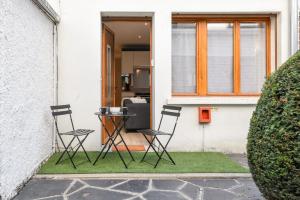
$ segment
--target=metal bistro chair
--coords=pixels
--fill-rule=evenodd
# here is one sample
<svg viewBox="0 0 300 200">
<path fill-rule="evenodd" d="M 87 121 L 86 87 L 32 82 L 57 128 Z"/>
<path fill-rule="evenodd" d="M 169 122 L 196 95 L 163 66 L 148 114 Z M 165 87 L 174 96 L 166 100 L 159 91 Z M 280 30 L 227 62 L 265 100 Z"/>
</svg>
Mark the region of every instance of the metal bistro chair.
<svg viewBox="0 0 300 200">
<path fill-rule="evenodd" d="M 175 165 L 174 161 L 166 149 L 170 141 L 174 134 L 179 116 L 180 116 L 181 107 L 164 105 L 161 113 L 161 117 L 159 125 L 158 130 L 147 129 L 145 130 L 138 130 L 145 138 L 149 144 L 149 146 L 144 155 L 141 161 L 142 162 L 143 162 L 150 148 L 152 148 L 158 158 L 155 165 L 154 164 L 154 168 L 156 168 L 164 153 L 167 155 L 171 162 Z M 161 126 L 163 119 L 165 115 L 176 117 L 175 123 L 172 132 L 170 133 L 160 131 Z M 169 138 L 166 143 L 164 146 L 160 140 L 159 140 L 158 136 L 169 136 Z M 151 140 L 147 138 L 147 136 L 151 136 L 153 137 Z M 158 143 L 158 145 L 154 145 L 155 139 Z M 162 147 L 162 152 L 158 152 L 160 147 Z M 155 148 L 156 146 L 158 149 L 157 151 Z"/>
<path fill-rule="evenodd" d="M 76 167 L 73 161 L 73 159 L 75 155 L 79 149 L 81 147 L 87 158 L 90 163 L 91 161 L 84 147 L 83 148 L 83 143 L 86 139 L 90 133 L 94 132 L 94 130 L 84 129 L 77 129 L 75 130 L 72 118 L 72 112 L 69 104 L 65 105 L 61 105 L 51 106 L 50 107 L 52 111 L 52 115 L 54 119 L 57 132 L 59 138 L 65 150 L 63 152 L 59 158 L 56 163 L 57 164 L 60 162 L 66 152 L 72 164 L 75 169 L 76 169 Z M 59 130 L 57 121 L 57 117 L 64 115 L 69 115 L 72 127 L 73 130 L 66 132 L 61 133 Z M 62 138 L 63 135 L 72 136 L 74 137 L 71 140 L 68 145 L 66 145 Z M 74 152 L 71 146 L 73 142 L 76 138 L 78 141 L 78 143 L 75 147 L 75 151 Z M 80 140 L 79 136 L 85 136 Z M 70 152 L 73 151 L 72 155 L 71 156 Z M 71 149 L 70 151 L 68 150 Z"/>
</svg>

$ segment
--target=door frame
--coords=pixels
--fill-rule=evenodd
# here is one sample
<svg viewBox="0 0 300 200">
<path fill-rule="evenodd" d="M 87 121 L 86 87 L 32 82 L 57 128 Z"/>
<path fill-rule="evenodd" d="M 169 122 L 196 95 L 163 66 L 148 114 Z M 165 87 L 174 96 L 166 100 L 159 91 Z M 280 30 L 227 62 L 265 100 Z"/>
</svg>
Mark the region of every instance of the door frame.
<svg viewBox="0 0 300 200">
<path fill-rule="evenodd" d="M 105 66 L 106 62 L 106 58 L 104 58 L 105 55 L 104 50 L 105 52 L 105 47 L 104 43 L 105 37 L 104 31 L 105 29 L 112 33 L 114 36 L 114 32 L 110 30 L 107 26 L 105 26 L 104 22 L 108 22 L 112 21 L 117 22 L 145 22 L 150 23 L 150 39 L 149 37 L 150 43 L 150 51 L 149 49 L 150 57 L 149 55 L 150 61 L 149 65 L 150 67 L 150 119 L 150 128 L 152 128 L 153 124 L 153 90 L 152 92 L 153 86 L 153 67 L 152 63 L 153 55 L 153 25 L 153 21 L 152 17 L 138 17 L 140 16 L 134 17 L 103 17 L 105 16 L 101 17 L 102 28 L 101 33 L 101 51 L 102 49 L 101 58 L 101 67 L 100 65 L 101 71 L 101 106 L 106 103 L 105 98 L 106 77 L 105 71 L 103 66 Z M 107 136 L 105 132 L 101 126 L 101 143 L 103 144 Z M 105 125 L 105 121 L 103 121 L 104 123 Z M 112 77 L 115 78 L 115 76 Z M 115 80 L 112 81 L 115 82 Z M 115 97 L 114 100 L 115 102 Z"/>
<path fill-rule="evenodd" d="M 101 56 L 101 106 L 104 106 L 106 103 L 106 86 L 107 88 L 106 81 L 106 69 L 105 69 L 107 57 L 106 59 L 106 55 L 107 56 L 105 52 L 106 52 L 106 48 L 107 48 L 105 44 L 106 44 L 105 39 L 106 41 L 105 32 L 106 31 L 113 35 L 113 45 L 115 41 L 114 36 L 114 32 L 107 27 L 104 23 L 102 23 L 101 40 L 101 51 L 102 49 Z M 101 143 L 104 144 L 107 137 L 107 134 L 104 129 L 102 125 L 101 128 Z M 112 69 L 111 70 L 112 74 L 115 74 L 114 73 L 115 58 L 111 64 Z M 114 92 L 112 91 L 113 96 L 112 101 L 112 105 L 116 105 L 115 104 Z M 112 80 L 113 84 L 115 82 L 114 79 L 115 76 L 114 75 L 112 76 Z M 114 54 L 114 47 L 111 47 L 112 51 L 113 56 Z M 103 124 L 106 124 L 106 120 L 104 117 L 103 122 Z M 112 88 L 114 88 L 114 85 L 112 85 Z"/>
</svg>

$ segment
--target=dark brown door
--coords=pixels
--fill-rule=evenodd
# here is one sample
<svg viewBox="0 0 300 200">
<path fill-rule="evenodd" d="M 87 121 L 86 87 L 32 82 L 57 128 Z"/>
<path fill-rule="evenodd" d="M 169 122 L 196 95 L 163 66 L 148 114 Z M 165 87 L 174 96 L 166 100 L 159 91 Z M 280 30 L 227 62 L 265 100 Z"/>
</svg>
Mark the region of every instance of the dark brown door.
<svg viewBox="0 0 300 200">
<path fill-rule="evenodd" d="M 115 85 L 114 77 L 115 79 L 114 72 L 115 65 L 114 60 L 115 62 L 114 53 L 114 34 L 108 27 L 103 24 L 102 29 L 102 106 L 105 107 L 115 106 L 115 93 L 114 91 Z M 113 125 L 110 120 L 104 119 L 104 122 L 106 126 L 110 132 L 113 130 Z M 106 138 L 107 138 L 107 134 L 103 128 L 102 129 L 102 143 L 104 143 Z"/>
</svg>

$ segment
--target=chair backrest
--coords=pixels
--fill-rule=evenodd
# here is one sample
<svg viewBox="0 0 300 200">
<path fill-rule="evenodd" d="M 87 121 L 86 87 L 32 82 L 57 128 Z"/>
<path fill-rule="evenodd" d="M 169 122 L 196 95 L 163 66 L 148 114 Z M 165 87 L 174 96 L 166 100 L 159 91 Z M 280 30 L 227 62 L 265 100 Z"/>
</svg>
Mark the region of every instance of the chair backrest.
<svg viewBox="0 0 300 200">
<path fill-rule="evenodd" d="M 182 108 L 178 106 L 163 105 L 163 110 L 161 112 L 161 117 L 159 125 L 158 130 L 160 130 L 161 126 L 164 116 L 167 116 L 176 117 L 175 123 L 172 131 L 172 135 L 174 133 L 176 128 L 178 119 L 180 115 L 181 110 Z"/>
<path fill-rule="evenodd" d="M 52 115 L 55 121 L 55 124 L 57 132 L 59 133 L 58 125 L 57 120 L 57 118 L 58 116 L 69 115 L 73 131 L 75 130 L 72 118 L 72 110 L 69 108 L 71 108 L 69 104 L 65 104 L 67 105 L 62 105 L 50 106 L 50 107 L 52 111 Z"/>
</svg>

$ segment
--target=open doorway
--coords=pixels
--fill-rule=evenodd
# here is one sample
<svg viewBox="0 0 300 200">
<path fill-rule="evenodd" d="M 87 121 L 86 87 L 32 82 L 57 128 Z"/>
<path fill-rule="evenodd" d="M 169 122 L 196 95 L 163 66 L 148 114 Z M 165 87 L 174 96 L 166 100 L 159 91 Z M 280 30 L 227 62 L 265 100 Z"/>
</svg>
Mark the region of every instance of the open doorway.
<svg viewBox="0 0 300 200">
<path fill-rule="evenodd" d="M 128 19 L 116 18 L 107 18 L 103 17 L 102 32 L 102 102 L 102 106 L 120 106 L 127 107 L 129 112 L 136 113 L 137 116 L 131 118 L 126 122 L 125 127 L 121 132 L 127 144 L 132 151 L 144 151 L 147 144 L 143 136 L 135 131 L 142 129 L 147 129 L 151 128 L 151 104 L 152 100 L 151 85 L 151 55 L 152 51 L 151 44 L 151 18 L 132 18 Z M 102 133 L 102 144 L 107 137 L 104 130 Z M 109 121 L 107 121 L 107 126 L 113 128 Z M 124 148 L 121 143 L 118 149 L 122 150 Z"/>
</svg>

